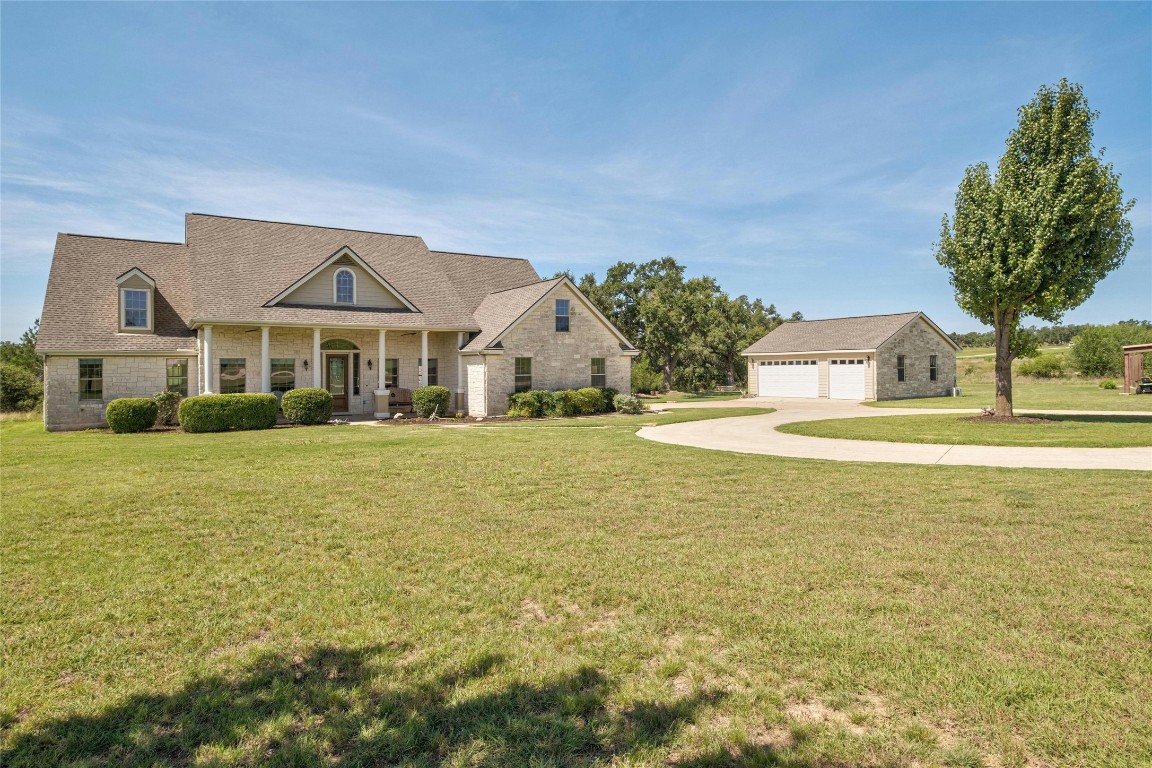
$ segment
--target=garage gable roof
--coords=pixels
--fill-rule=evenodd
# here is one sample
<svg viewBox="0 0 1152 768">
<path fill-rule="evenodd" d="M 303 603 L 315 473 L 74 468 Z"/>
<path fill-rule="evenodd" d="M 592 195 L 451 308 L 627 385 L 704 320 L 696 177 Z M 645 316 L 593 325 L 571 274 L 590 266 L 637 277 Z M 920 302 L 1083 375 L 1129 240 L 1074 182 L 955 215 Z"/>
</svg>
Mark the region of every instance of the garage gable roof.
<svg viewBox="0 0 1152 768">
<path fill-rule="evenodd" d="M 886 315 L 850 317 L 808 321 L 786 322 L 746 349 L 743 355 L 832 351 L 873 351 L 915 319 L 922 318 L 953 347 L 960 348 L 921 311 Z"/>
</svg>

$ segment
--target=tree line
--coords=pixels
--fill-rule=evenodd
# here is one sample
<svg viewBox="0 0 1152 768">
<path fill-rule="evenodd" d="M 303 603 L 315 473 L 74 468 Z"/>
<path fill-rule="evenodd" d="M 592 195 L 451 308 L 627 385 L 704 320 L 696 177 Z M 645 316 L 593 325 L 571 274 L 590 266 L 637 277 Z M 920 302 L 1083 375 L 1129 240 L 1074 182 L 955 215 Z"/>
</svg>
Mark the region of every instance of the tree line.
<svg viewBox="0 0 1152 768">
<path fill-rule="evenodd" d="M 580 289 L 642 352 L 633 369 L 633 390 L 668 389 L 699 391 L 723 385 L 744 386 L 748 374 L 741 351 L 787 320 L 796 321 L 804 319 L 800 311 L 783 318 L 774 305 L 743 295 L 733 298 L 723 291 L 715 279 L 708 276 L 685 278 L 685 267 L 670 256 L 642 263 L 619 262 L 608 268 L 603 281 L 590 272 L 576 281 Z"/>
<path fill-rule="evenodd" d="M 18 342 L 6 341 L 0 342 L 0 411 L 6 412 L 35 410 L 39 406 L 43 395 L 43 360 L 34 352 L 39 323 L 38 318 L 32 326 L 23 333 Z"/>
<path fill-rule="evenodd" d="M 1069 344 L 1078 336 L 1089 328 L 1115 326 L 1100 326 L 1093 324 L 1070 324 L 1065 325 L 1037 326 L 1033 325 L 1023 329 L 1027 333 L 1033 336 L 1037 344 L 1043 346 L 1064 346 Z M 994 331 L 987 332 L 949 333 L 950 338 L 961 347 L 983 347 L 992 346 L 994 342 Z M 1152 329 L 1152 322 L 1145 320 L 1129 319 L 1120 321 L 1114 325 L 1121 328 L 1128 327 L 1135 329 Z"/>
</svg>

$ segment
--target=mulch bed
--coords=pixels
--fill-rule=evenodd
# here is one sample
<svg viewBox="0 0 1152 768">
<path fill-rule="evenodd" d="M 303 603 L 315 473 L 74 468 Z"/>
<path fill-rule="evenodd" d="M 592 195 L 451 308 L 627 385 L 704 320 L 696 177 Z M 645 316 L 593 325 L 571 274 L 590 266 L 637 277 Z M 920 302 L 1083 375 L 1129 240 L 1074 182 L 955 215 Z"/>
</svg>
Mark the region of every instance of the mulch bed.
<svg viewBox="0 0 1152 768">
<path fill-rule="evenodd" d="M 958 420 L 983 423 L 1014 424 L 1054 424 L 1059 423 L 1058 420 L 1024 416 L 1001 417 L 995 416 L 980 415 L 979 416 L 964 417 Z"/>
</svg>

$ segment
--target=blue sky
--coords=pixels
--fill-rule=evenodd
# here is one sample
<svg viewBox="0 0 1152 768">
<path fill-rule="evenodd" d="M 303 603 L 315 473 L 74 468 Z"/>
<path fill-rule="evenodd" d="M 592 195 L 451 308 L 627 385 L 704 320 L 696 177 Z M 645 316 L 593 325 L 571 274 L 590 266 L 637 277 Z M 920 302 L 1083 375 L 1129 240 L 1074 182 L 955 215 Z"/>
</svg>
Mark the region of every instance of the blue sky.
<svg viewBox="0 0 1152 768">
<path fill-rule="evenodd" d="M 693 274 L 712 274 L 732 295 L 747 294 L 813 318 L 923 309 L 948 330 L 976 330 L 980 325 L 959 310 L 931 248 L 967 164 L 998 159 L 1019 107 L 1042 85 L 1065 77 L 1083 83 L 1091 105 L 1101 112 L 1096 137 L 1137 206 L 1131 216 L 1137 241 L 1126 262 L 1067 322 L 1107 322 L 1152 314 L 1152 3 L 899 4 L 346 4 L 4 3 L 0 28 L 0 336 L 13 339 L 39 315 L 56 232 L 181 241 L 185 211 L 190 211 L 422 235 L 431 248 L 530 258 L 545 277 L 560 269 L 602 274 L 611 263 L 674 256 Z"/>
</svg>

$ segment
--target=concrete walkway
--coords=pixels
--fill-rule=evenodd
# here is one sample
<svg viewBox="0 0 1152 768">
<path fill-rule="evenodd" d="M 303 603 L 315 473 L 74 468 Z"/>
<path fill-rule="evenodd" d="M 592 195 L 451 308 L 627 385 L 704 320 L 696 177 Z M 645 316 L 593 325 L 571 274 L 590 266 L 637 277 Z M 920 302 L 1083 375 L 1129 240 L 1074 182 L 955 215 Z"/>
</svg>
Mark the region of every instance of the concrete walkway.
<svg viewBox="0 0 1152 768">
<path fill-rule="evenodd" d="M 773 414 L 718 419 L 641 428 L 638 433 L 640 437 L 658 442 L 732 452 L 842 461 L 958 465 L 1033 468 L 1152 470 L 1152 447 L 1104 448 L 1008 447 L 881 442 L 801 436 L 782 433 L 774 428 L 780 424 L 814 420 L 923 414 L 978 413 L 972 409 L 871 408 L 855 402 L 806 399 L 751 398 L 739 400 L 696 404 L 676 403 L 654 406 L 658 408 L 725 407 L 770 407 L 778 409 Z M 1042 410 L 1034 413 L 1150 416 L 1150 413 Z"/>
</svg>

